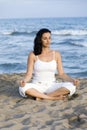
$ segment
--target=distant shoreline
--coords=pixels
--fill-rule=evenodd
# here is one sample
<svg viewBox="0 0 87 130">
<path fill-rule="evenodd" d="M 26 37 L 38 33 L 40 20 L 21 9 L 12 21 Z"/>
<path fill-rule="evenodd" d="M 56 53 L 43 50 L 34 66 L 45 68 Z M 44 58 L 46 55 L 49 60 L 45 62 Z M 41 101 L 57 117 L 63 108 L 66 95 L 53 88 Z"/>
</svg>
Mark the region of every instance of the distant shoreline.
<svg viewBox="0 0 87 130">
<path fill-rule="evenodd" d="M 19 77 L 21 77 L 25 76 L 25 72 L 21 72 L 17 73 L 16 72 L 12 73 L 0 73 L 0 77 L 2 77 L 7 76 L 5 77 L 15 76 L 15 75 Z M 77 76 L 79 77 L 74 77 L 68 74 L 69 76 L 75 79 L 75 78 L 78 79 L 83 80 L 87 80 L 87 77 L 83 77 Z M 57 73 L 55 74 L 56 78 L 56 79 L 60 79 Z"/>
</svg>

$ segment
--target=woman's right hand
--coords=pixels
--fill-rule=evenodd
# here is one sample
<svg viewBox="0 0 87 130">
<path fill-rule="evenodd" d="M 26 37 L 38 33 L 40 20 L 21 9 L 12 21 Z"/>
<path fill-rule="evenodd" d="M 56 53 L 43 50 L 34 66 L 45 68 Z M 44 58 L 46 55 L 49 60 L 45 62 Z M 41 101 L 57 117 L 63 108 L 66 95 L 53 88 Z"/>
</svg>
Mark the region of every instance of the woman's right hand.
<svg viewBox="0 0 87 130">
<path fill-rule="evenodd" d="M 23 87 L 26 85 L 26 82 L 23 80 L 20 81 L 20 86 Z"/>
</svg>

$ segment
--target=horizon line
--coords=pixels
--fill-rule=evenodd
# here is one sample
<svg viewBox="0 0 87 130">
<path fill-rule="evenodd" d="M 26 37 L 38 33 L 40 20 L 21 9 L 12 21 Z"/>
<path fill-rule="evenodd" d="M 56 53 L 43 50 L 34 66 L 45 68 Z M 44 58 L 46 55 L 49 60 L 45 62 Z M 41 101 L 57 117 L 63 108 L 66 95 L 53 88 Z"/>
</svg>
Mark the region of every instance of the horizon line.
<svg viewBox="0 0 87 130">
<path fill-rule="evenodd" d="M 43 19 L 54 18 L 87 18 L 87 16 L 61 16 L 59 17 L 15 17 L 11 18 L 13 17 L 7 18 L 0 18 L 1 19 L 41 19 L 39 18 Z"/>
</svg>

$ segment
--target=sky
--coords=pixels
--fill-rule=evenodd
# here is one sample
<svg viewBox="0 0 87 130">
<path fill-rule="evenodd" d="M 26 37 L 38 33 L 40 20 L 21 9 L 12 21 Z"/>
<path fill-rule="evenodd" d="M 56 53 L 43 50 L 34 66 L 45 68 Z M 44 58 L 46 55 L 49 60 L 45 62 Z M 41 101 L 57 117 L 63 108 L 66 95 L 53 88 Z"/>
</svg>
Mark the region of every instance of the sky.
<svg viewBox="0 0 87 130">
<path fill-rule="evenodd" d="M 41 18 L 46 17 L 87 17 L 87 0 L 0 0 L 0 18 L 36 18 L 43 17 Z"/>
</svg>

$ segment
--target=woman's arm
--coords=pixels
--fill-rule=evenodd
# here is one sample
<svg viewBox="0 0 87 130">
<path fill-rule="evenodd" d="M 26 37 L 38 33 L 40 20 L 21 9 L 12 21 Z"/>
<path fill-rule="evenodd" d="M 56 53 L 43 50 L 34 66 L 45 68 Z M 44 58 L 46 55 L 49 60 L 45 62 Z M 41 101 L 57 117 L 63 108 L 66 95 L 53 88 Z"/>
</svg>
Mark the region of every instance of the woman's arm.
<svg viewBox="0 0 87 130">
<path fill-rule="evenodd" d="M 64 73 L 64 69 L 63 68 L 61 54 L 58 52 L 56 52 L 56 58 L 57 64 L 57 68 L 59 76 L 62 80 L 72 82 L 76 85 L 80 84 L 78 83 L 80 82 L 76 79 L 71 78 L 71 77 Z"/>
<path fill-rule="evenodd" d="M 20 81 L 21 86 L 25 86 L 26 82 L 29 82 L 31 79 L 32 78 L 33 68 L 35 60 L 35 56 L 33 52 L 31 52 L 28 57 L 27 64 L 27 70 L 23 80 Z"/>
</svg>

